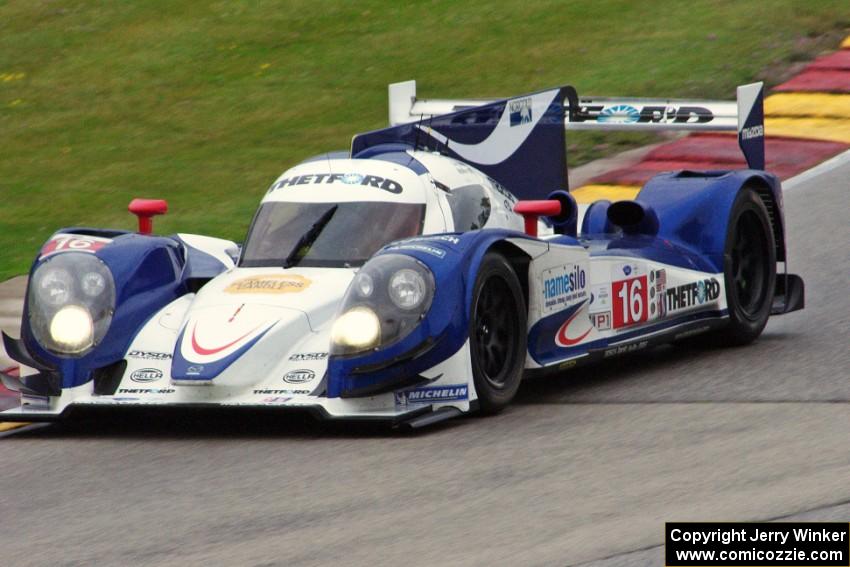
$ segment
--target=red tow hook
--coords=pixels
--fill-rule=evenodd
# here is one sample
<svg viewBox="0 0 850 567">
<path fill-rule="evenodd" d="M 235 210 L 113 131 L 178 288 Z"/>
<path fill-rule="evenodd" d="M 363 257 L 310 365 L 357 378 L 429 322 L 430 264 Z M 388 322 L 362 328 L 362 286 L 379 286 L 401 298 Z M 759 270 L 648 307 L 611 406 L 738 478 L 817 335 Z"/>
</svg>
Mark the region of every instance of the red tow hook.
<svg viewBox="0 0 850 567">
<path fill-rule="evenodd" d="M 525 233 L 530 236 L 537 237 L 538 233 L 538 218 L 541 216 L 555 216 L 561 213 L 561 203 L 557 200 L 526 200 L 517 202 L 514 207 L 514 211 L 524 217 L 525 225 Z"/>
<path fill-rule="evenodd" d="M 168 205 L 165 200 L 155 199 L 147 199 L 135 198 L 130 203 L 128 207 L 129 212 L 130 212 L 138 217 L 138 233 L 146 235 L 151 235 L 153 228 L 152 216 L 161 215 L 166 213 L 168 209 Z"/>
</svg>

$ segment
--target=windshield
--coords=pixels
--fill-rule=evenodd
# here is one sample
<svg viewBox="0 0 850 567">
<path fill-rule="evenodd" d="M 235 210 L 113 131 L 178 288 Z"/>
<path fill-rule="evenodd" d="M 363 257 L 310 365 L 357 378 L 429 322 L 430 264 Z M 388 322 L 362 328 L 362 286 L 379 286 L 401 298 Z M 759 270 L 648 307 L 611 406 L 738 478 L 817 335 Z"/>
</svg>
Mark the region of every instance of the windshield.
<svg viewBox="0 0 850 567">
<path fill-rule="evenodd" d="M 381 247 L 392 241 L 420 234 L 424 218 L 425 204 L 377 202 L 316 203 L 287 202 L 269 202 L 260 206 L 243 249 L 240 265 L 245 267 L 292 266 L 337 267 L 362 265 Z"/>
</svg>

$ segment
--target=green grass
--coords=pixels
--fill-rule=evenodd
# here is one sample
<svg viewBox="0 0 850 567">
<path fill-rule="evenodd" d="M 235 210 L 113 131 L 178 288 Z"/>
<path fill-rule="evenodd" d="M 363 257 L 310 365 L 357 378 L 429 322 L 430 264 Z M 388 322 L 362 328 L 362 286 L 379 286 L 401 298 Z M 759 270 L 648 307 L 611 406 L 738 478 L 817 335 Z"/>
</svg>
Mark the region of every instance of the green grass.
<svg viewBox="0 0 850 567">
<path fill-rule="evenodd" d="M 353 133 L 385 126 L 387 83 L 416 77 L 421 96 L 456 97 L 513 95 L 567 82 L 584 94 L 731 98 L 735 85 L 757 78 L 777 81 L 776 70 L 835 46 L 850 26 L 846 0 L 809 2 L 795 0 L 703 1 L 656 0 L 642 3 L 628 0 L 482 2 L 477 0 L 404 3 L 385 1 L 221 1 L 134 0 L 93 1 L 0 0 L 0 280 L 25 271 L 39 246 L 57 227 L 78 225 L 131 228 L 136 224 L 125 208 L 132 196 L 167 197 L 172 212 L 157 221 L 157 232 L 200 232 L 241 240 L 262 192 L 284 169 L 310 154 L 347 147 Z M 571 164 L 647 141 L 644 136 L 605 139 L 583 136 L 584 149 L 570 146 Z"/>
</svg>

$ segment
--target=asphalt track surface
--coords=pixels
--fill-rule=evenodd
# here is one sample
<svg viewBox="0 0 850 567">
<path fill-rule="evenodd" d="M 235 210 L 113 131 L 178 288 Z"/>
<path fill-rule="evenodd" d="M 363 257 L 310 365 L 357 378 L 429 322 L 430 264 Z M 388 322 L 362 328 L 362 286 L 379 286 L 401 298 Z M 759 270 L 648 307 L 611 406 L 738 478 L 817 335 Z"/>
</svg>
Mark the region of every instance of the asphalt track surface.
<svg viewBox="0 0 850 567">
<path fill-rule="evenodd" d="M 203 416 L 144 415 L 21 431 L 0 440 L 0 562 L 4 565 L 576 565 L 662 565 L 663 522 L 798 519 L 850 520 L 850 245 L 850 160 L 847 155 L 788 185 L 786 204 L 791 269 L 807 281 L 807 309 L 772 320 L 756 345 L 732 350 L 664 348 L 564 375 L 525 383 L 515 404 L 498 417 L 461 419 L 413 436 L 360 426 L 319 426 L 303 417 L 273 418 L 226 414 Z"/>
</svg>

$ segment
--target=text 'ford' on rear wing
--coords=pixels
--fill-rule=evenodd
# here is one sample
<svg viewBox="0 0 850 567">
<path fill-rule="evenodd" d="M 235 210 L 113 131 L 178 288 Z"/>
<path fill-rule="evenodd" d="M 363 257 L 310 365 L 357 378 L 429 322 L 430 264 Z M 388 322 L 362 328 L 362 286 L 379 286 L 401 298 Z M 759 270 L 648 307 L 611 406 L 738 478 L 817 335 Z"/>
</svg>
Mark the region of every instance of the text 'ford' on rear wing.
<svg viewBox="0 0 850 567">
<path fill-rule="evenodd" d="M 576 101 L 565 100 L 565 130 L 642 130 L 737 131 L 739 144 L 750 168 L 764 170 L 763 82 L 737 87 L 737 101 L 688 100 L 597 97 L 577 97 Z M 416 95 L 416 82 L 412 80 L 389 85 L 389 120 L 391 125 L 408 123 L 489 103 L 499 99 L 418 99 Z"/>
</svg>

